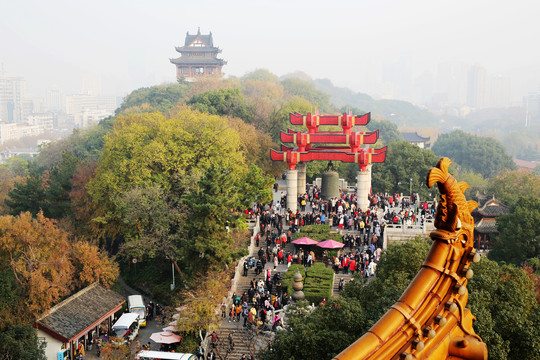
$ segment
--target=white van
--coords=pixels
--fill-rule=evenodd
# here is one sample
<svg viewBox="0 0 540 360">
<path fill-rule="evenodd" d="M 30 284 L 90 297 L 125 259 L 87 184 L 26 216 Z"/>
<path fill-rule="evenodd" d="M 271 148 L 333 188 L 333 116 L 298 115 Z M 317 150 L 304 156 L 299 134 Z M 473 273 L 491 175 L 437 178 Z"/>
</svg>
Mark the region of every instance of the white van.
<svg viewBox="0 0 540 360">
<path fill-rule="evenodd" d="M 115 337 L 122 338 L 124 339 L 124 343 L 128 341 L 132 341 L 138 334 L 139 328 L 139 323 L 138 319 L 139 315 L 135 313 L 124 313 L 116 322 L 112 327 L 113 332 Z"/>
<path fill-rule="evenodd" d="M 142 328 L 146 326 L 146 308 L 141 295 L 130 295 L 132 296 L 128 296 L 128 310 L 130 313 L 134 313 L 138 314 L 139 318 L 139 324 Z"/>
<path fill-rule="evenodd" d="M 151 359 L 174 360 L 196 360 L 197 358 L 195 355 L 191 354 L 180 353 L 176 353 L 157 351 L 144 350 L 137 353 L 136 359 Z"/>
</svg>

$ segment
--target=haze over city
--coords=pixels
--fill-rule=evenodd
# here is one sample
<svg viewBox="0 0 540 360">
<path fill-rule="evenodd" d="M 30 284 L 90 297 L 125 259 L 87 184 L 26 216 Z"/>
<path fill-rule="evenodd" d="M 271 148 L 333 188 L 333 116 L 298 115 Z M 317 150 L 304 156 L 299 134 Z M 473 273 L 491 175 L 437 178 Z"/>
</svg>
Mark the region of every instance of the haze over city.
<svg viewBox="0 0 540 360">
<path fill-rule="evenodd" d="M 435 2 L 425 0 L 405 1 L 286 1 L 158 1 L 105 1 L 79 2 L 56 0 L 46 2 L 31 0 L 23 2 L 5 2 L 0 13 L 0 61 L 5 75 L 25 77 L 28 96 L 44 97 L 48 89 L 55 87 L 68 94 L 81 91 L 82 79 L 89 74 L 100 80 L 102 95 L 123 96 L 136 88 L 175 81 L 175 68 L 168 60 L 178 56 L 173 47 L 183 45 L 186 32 L 213 33 L 215 45 L 223 49 L 221 57 L 229 62 L 223 69 L 228 76 L 239 76 L 258 68 L 265 68 L 279 76 L 300 70 L 315 78 L 327 78 L 335 84 L 372 95 L 421 102 L 425 92 L 436 86 L 438 71 L 448 65 L 468 68 L 476 64 L 484 69 L 488 77 L 505 78 L 510 85 L 509 105 L 521 105 L 522 97 L 540 89 L 540 50 L 532 44 L 540 33 L 540 28 L 535 25 L 539 5 L 533 2 L 520 0 L 512 2 L 474 1 Z M 418 90 L 427 79 L 433 84 Z"/>
</svg>

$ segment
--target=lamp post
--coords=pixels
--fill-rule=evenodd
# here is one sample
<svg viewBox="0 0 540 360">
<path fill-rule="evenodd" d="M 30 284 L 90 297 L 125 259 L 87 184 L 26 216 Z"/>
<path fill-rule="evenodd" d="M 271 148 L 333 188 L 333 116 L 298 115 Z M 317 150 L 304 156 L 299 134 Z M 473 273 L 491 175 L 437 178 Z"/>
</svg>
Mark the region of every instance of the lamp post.
<svg viewBox="0 0 540 360">
<path fill-rule="evenodd" d="M 411 177 L 410 179 L 410 195 L 412 195 L 412 183 L 413 179 Z"/>
<path fill-rule="evenodd" d="M 174 271 L 175 273 L 174 264 L 175 263 L 171 263 L 172 269 L 172 284 L 170 284 L 170 288 L 172 292 L 173 291 L 175 287 L 175 276 Z"/>
</svg>

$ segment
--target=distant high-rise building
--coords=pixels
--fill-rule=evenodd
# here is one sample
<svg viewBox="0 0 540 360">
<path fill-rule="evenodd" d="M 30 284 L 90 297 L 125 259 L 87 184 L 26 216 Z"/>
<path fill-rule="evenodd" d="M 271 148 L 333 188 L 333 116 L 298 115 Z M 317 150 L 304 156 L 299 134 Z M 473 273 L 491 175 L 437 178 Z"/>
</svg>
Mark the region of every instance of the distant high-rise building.
<svg viewBox="0 0 540 360">
<path fill-rule="evenodd" d="M 494 76 L 490 80 L 490 97 L 489 106 L 497 108 L 502 107 L 508 107 L 510 104 L 510 92 L 511 82 L 509 77 L 505 77 L 501 75 Z"/>
<path fill-rule="evenodd" d="M 434 87 L 434 83 L 433 74 L 429 71 L 425 71 L 414 79 L 414 99 L 421 104 L 425 104 L 430 103 L 433 99 Z"/>
<path fill-rule="evenodd" d="M 448 62 L 444 63 L 438 63 L 437 70 L 435 97 L 440 102 L 445 102 L 438 105 L 452 105 L 452 106 L 465 104 L 467 93 L 467 71 L 468 67 L 465 63 L 453 62 Z"/>
<path fill-rule="evenodd" d="M 45 109 L 48 111 L 61 111 L 65 110 L 65 95 L 57 88 L 53 88 L 48 90 L 46 94 L 45 105 Z"/>
<path fill-rule="evenodd" d="M 384 98 L 405 100 L 409 101 L 413 100 L 412 93 L 412 73 L 410 63 L 407 58 L 401 58 L 391 61 L 384 61 L 382 65 L 382 78 L 381 87 L 382 91 L 381 96 Z M 391 91 L 387 90 L 391 89 Z"/>
<path fill-rule="evenodd" d="M 117 107 L 117 99 L 113 96 L 94 96 L 85 94 L 66 95 L 66 113 L 73 117 L 75 127 L 85 127 L 98 120 L 100 120 L 114 114 L 114 112 Z"/>
<path fill-rule="evenodd" d="M 476 64 L 469 70 L 467 86 L 467 105 L 477 109 L 485 108 L 485 92 L 486 72 L 484 68 L 480 65 Z"/>
<path fill-rule="evenodd" d="M 0 74 L 0 120 L 5 123 L 22 123 L 25 119 L 25 109 L 28 105 L 25 101 L 26 84 L 24 78 L 20 77 L 7 77 Z"/>
<path fill-rule="evenodd" d="M 539 92 L 531 93 L 523 97 L 523 106 L 525 109 L 526 114 L 525 116 L 524 123 L 526 127 L 530 126 L 531 122 L 536 121 L 540 118 L 540 90 Z"/>
<path fill-rule="evenodd" d="M 82 86 L 80 94 L 83 94 L 95 96 L 100 96 L 102 92 L 102 81 L 100 76 L 95 74 L 82 74 Z"/>
<path fill-rule="evenodd" d="M 218 47 L 214 47 L 212 33 L 205 35 L 201 35 L 200 28 L 196 35 L 186 34 L 185 43 L 183 47 L 176 47 L 176 51 L 181 53 L 181 57 L 174 59 L 170 59 L 171 63 L 175 64 L 176 68 L 176 75 L 177 79 L 183 78 L 189 81 L 193 81 L 201 77 L 222 77 L 222 68 L 227 62 L 222 59 L 216 58 L 221 51 Z"/>
</svg>

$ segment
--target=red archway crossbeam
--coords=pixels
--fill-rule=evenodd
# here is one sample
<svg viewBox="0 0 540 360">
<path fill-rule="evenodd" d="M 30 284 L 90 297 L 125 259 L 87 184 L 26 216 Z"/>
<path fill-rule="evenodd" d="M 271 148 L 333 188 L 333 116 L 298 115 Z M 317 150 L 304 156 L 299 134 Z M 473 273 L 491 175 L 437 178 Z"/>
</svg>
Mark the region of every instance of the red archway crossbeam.
<svg viewBox="0 0 540 360">
<path fill-rule="evenodd" d="M 322 132 L 310 134 L 305 132 L 295 131 L 288 128 L 288 133 L 281 131 L 281 141 L 287 143 L 291 143 L 295 144 L 300 152 L 312 149 L 312 144 L 344 144 L 351 148 L 351 152 L 357 152 L 361 145 L 366 144 L 373 144 L 378 140 L 379 130 L 372 132 L 359 132 L 359 131 L 346 134 L 334 132 Z"/>
<path fill-rule="evenodd" d="M 305 116 L 298 113 L 290 113 L 290 122 L 294 125 L 302 125 L 307 127 L 310 134 L 317 133 L 320 125 L 338 125 L 342 127 L 344 133 L 349 134 L 354 126 L 364 126 L 369 123 L 371 115 L 368 113 L 360 116 L 344 113 L 341 115 L 319 115 L 318 112 L 314 114 L 309 113 Z"/>
<path fill-rule="evenodd" d="M 334 161 L 339 161 L 351 163 L 358 163 L 360 167 L 361 171 L 366 171 L 368 165 L 372 163 L 381 163 L 385 161 L 386 151 L 387 147 L 379 149 L 362 149 L 358 152 L 354 153 L 349 153 L 340 151 L 326 150 L 312 150 L 308 152 L 301 152 L 293 150 L 289 150 L 281 152 L 271 149 L 271 159 L 275 161 L 282 161 L 287 162 L 289 169 L 294 170 L 298 162 L 308 162 L 317 160 Z"/>
</svg>

